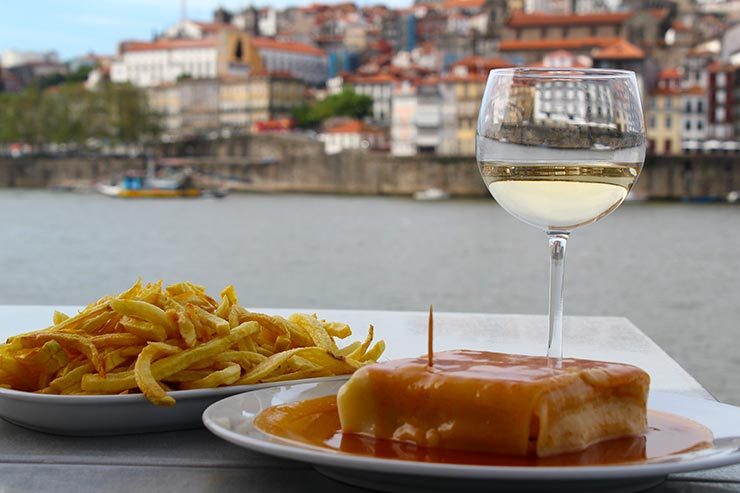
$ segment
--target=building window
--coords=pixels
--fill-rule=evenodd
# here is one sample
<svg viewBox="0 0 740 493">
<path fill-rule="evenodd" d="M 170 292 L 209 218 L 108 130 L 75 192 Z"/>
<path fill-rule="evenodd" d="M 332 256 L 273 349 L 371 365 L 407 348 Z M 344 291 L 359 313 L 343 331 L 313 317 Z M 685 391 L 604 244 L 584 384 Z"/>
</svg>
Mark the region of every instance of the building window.
<svg viewBox="0 0 740 493">
<path fill-rule="evenodd" d="M 726 74 L 722 72 L 716 74 L 716 86 L 719 87 L 725 87 L 726 81 Z"/>
<path fill-rule="evenodd" d="M 690 113 L 692 112 L 692 108 L 691 101 L 687 101 L 686 104 L 685 111 L 686 113 Z"/>
<path fill-rule="evenodd" d="M 702 102 L 701 100 L 697 102 L 697 113 L 703 113 L 703 100 Z"/>
<path fill-rule="evenodd" d="M 656 107 L 656 101 L 654 98 L 650 98 L 648 101 L 648 108 L 651 109 L 655 109 Z"/>
<path fill-rule="evenodd" d="M 725 112 L 725 108 L 719 107 L 715 109 L 715 120 L 719 123 L 723 123 L 725 120 L 726 115 Z"/>
<path fill-rule="evenodd" d="M 654 139 L 649 139 L 648 143 L 648 147 L 651 152 L 655 150 L 656 148 Z"/>
<path fill-rule="evenodd" d="M 689 120 L 688 119 L 685 123 L 685 129 L 686 131 L 690 131 L 691 129 L 691 121 Z"/>
<path fill-rule="evenodd" d="M 671 129 L 672 127 L 672 119 L 670 115 L 666 115 L 665 118 L 665 128 L 667 129 Z"/>
<path fill-rule="evenodd" d="M 717 90 L 715 94 L 716 100 L 717 103 L 722 104 L 726 102 L 726 94 L 724 90 Z"/>
<path fill-rule="evenodd" d="M 698 131 L 702 131 L 703 129 L 703 122 L 700 120 L 698 120 L 697 123 L 697 129 Z"/>
<path fill-rule="evenodd" d="M 651 115 L 649 119 L 649 128 L 654 129 L 656 126 L 656 117 L 653 115 Z"/>
<path fill-rule="evenodd" d="M 672 142 L 670 139 L 666 139 L 664 142 L 664 153 L 666 154 L 670 154 L 672 150 Z"/>
</svg>

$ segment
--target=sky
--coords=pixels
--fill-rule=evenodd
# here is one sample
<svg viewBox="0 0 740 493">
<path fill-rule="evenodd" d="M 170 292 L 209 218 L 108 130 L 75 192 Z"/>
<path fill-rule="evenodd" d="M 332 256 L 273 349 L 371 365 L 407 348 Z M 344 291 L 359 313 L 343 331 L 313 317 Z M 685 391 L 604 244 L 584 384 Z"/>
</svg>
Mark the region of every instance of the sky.
<svg viewBox="0 0 740 493">
<path fill-rule="evenodd" d="M 13 49 L 36 51 L 56 50 L 63 60 L 90 52 L 111 55 L 115 53 L 118 42 L 124 39 L 150 39 L 154 32 L 160 32 L 181 17 L 181 0 L 0 0 L 0 50 Z M 248 5 L 249 0 L 186 0 L 188 18 L 210 21 L 213 10 L 220 5 L 228 9 L 238 9 Z M 276 7 L 311 4 L 314 0 L 254 0 L 256 6 L 271 5 Z M 387 5 L 406 5 L 411 1 L 397 0 L 384 0 Z M 336 3 L 340 0 L 322 0 L 322 3 Z M 362 6 L 370 1 L 358 1 Z"/>
</svg>

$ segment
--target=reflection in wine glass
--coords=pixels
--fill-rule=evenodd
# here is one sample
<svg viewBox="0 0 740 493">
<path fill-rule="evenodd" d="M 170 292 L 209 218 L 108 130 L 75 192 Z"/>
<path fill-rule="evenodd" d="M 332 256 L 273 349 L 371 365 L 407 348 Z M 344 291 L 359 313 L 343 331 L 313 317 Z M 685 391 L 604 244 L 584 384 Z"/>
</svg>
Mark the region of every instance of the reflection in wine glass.
<svg viewBox="0 0 740 493">
<path fill-rule="evenodd" d="M 609 214 L 623 202 L 640 173 L 645 155 L 645 130 L 639 92 L 634 73 L 620 70 L 548 69 L 516 68 L 493 70 L 489 76 L 479 115 L 477 131 L 477 160 L 483 179 L 497 202 L 513 216 L 546 232 L 549 238 L 551 265 L 550 273 L 548 357 L 559 363 L 562 356 L 562 322 L 564 257 L 568 236 L 573 229 L 596 221 Z"/>
</svg>

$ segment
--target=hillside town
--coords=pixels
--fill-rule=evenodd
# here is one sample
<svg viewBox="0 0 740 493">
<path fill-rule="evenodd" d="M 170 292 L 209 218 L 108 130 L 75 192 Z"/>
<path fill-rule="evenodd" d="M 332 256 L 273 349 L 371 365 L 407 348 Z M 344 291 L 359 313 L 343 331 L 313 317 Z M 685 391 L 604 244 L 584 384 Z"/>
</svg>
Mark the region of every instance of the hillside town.
<svg viewBox="0 0 740 493">
<path fill-rule="evenodd" d="M 146 94 L 149 108 L 160 117 L 158 139 L 171 143 L 194 137 L 221 138 L 249 134 L 299 132 L 323 142 L 327 155 L 354 148 L 399 155 L 474 156 L 477 114 L 489 70 L 508 67 L 583 68 L 616 68 L 636 71 L 643 102 L 650 154 L 740 153 L 740 1 L 653 0 L 423 0 L 405 8 L 353 3 L 318 4 L 280 9 L 250 5 L 235 11 L 217 8 L 210 19 L 190 19 L 184 9 L 181 19 L 147 40 L 121 40 L 116 55 L 87 54 L 62 63 L 57 54 L 4 50 L 0 67 L 0 88 L 6 92 L 20 92 L 40 77 L 76 73 L 85 68 L 84 88 L 93 93 L 108 82 L 134 85 Z M 596 116 L 582 114 L 584 94 L 576 87 L 561 86 L 539 91 L 527 116 L 534 124 L 557 125 L 564 121 L 594 124 Z M 324 111 L 310 125 L 296 117 L 320 102 L 348 93 L 368 97 L 365 114 Z"/>
</svg>

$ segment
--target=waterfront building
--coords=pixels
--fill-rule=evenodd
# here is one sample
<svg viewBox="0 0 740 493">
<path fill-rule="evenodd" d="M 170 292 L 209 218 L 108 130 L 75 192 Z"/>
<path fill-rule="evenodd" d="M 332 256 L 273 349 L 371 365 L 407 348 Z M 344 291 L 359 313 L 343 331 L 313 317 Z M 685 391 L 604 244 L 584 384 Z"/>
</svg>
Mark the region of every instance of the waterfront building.
<svg viewBox="0 0 740 493">
<path fill-rule="evenodd" d="M 152 42 L 143 42 L 125 41 L 120 44 L 118 58 L 111 64 L 111 81 L 119 83 L 127 82 L 140 87 L 150 87 L 174 82 L 179 78 L 185 77 L 211 79 L 217 77 L 218 61 L 218 54 L 215 37 L 201 39 L 164 39 Z"/>
<path fill-rule="evenodd" d="M 383 130 L 370 126 L 359 120 L 353 119 L 342 119 L 335 124 L 331 124 L 319 134 L 319 138 L 324 144 L 326 154 L 337 154 L 346 150 L 388 150 L 387 139 Z"/>
<path fill-rule="evenodd" d="M 573 14 L 567 13 L 551 14 L 540 12 L 527 13 L 515 11 L 509 17 L 502 35 L 502 41 L 518 40 L 525 41 L 594 38 L 626 38 L 628 33 L 626 25 L 628 20 L 635 15 L 634 12 L 609 12 L 586 14 Z"/>
<path fill-rule="evenodd" d="M 195 135 L 202 135 L 220 129 L 219 114 L 219 81 L 214 78 L 209 79 L 184 79 L 174 83 L 164 84 L 147 90 L 150 107 L 162 116 L 165 135 L 172 136 Z"/>
<path fill-rule="evenodd" d="M 306 84 L 316 86 L 323 85 L 328 77 L 328 55 L 326 51 L 309 44 L 289 41 L 282 41 L 266 38 L 252 38 L 252 45 L 261 60 L 261 66 L 268 71 L 287 71 L 297 78 L 303 80 Z"/>
<path fill-rule="evenodd" d="M 386 73 L 380 73 L 373 75 L 349 75 L 343 78 L 340 85 L 341 89 L 348 87 L 353 89 L 355 93 L 369 96 L 373 99 L 372 118 L 373 123 L 380 126 L 387 127 L 391 125 L 392 103 L 392 93 L 396 78 Z"/>
<path fill-rule="evenodd" d="M 724 142 L 737 141 L 739 136 L 735 134 L 733 125 L 735 104 L 735 95 L 733 90 L 736 84 L 735 79 L 736 71 L 732 65 L 715 61 L 708 68 L 708 139 L 715 141 L 715 149 L 719 150 L 725 147 Z M 728 151 L 731 146 L 727 145 Z"/>
<path fill-rule="evenodd" d="M 487 75 L 480 73 L 470 73 L 465 66 L 459 66 L 441 79 L 442 90 L 449 94 L 452 101 L 454 127 L 454 136 L 445 143 L 443 153 L 450 155 L 471 156 L 475 155 L 477 117 L 487 78 Z"/>
<path fill-rule="evenodd" d="M 306 102 L 306 83 L 285 72 L 264 72 L 247 76 L 231 77 L 225 78 L 220 81 L 219 92 L 219 116 L 221 128 L 230 128 L 239 131 L 244 131 L 255 123 L 291 117 L 293 109 Z"/>
<path fill-rule="evenodd" d="M 681 142 L 682 150 L 686 152 L 696 152 L 702 150 L 703 144 L 707 137 L 707 128 L 708 124 L 707 113 L 708 105 L 707 90 L 698 85 L 682 91 L 680 100 L 681 124 Z"/>
<path fill-rule="evenodd" d="M 647 107 L 645 116 L 647 128 L 648 146 L 648 152 L 659 155 L 666 155 L 677 154 L 681 152 L 681 91 L 679 87 L 665 84 L 651 92 L 647 101 Z"/>
<path fill-rule="evenodd" d="M 229 75 L 244 75 L 264 69 L 270 71 L 290 71 L 292 75 L 312 85 L 325 83 L 328 71 L 328 59 L 325 51 L 303 43 L 279 41 L 266 38 L 253 38 L 246 33 L 233 28 L 222 28 L 212 35 L 198 39 L 161 39 L 151 42 L 124 41 L 120 44 L 118 57 L 111 65 L 111 80 L 115 82 L 129 82 L 140 87 L 150 87 L 175 81 L 181 78 L 206 79 Z"/>
<path fill-rule="evenodd" d="M 392 94 L 392 110 L 390 136 L 391 142 L 391 154 L 394 156 L 410 156 L 416 154 L 416 113 L 417 109 L 416 86 L 406 79 L 394 86 Z"/>
</svg>

